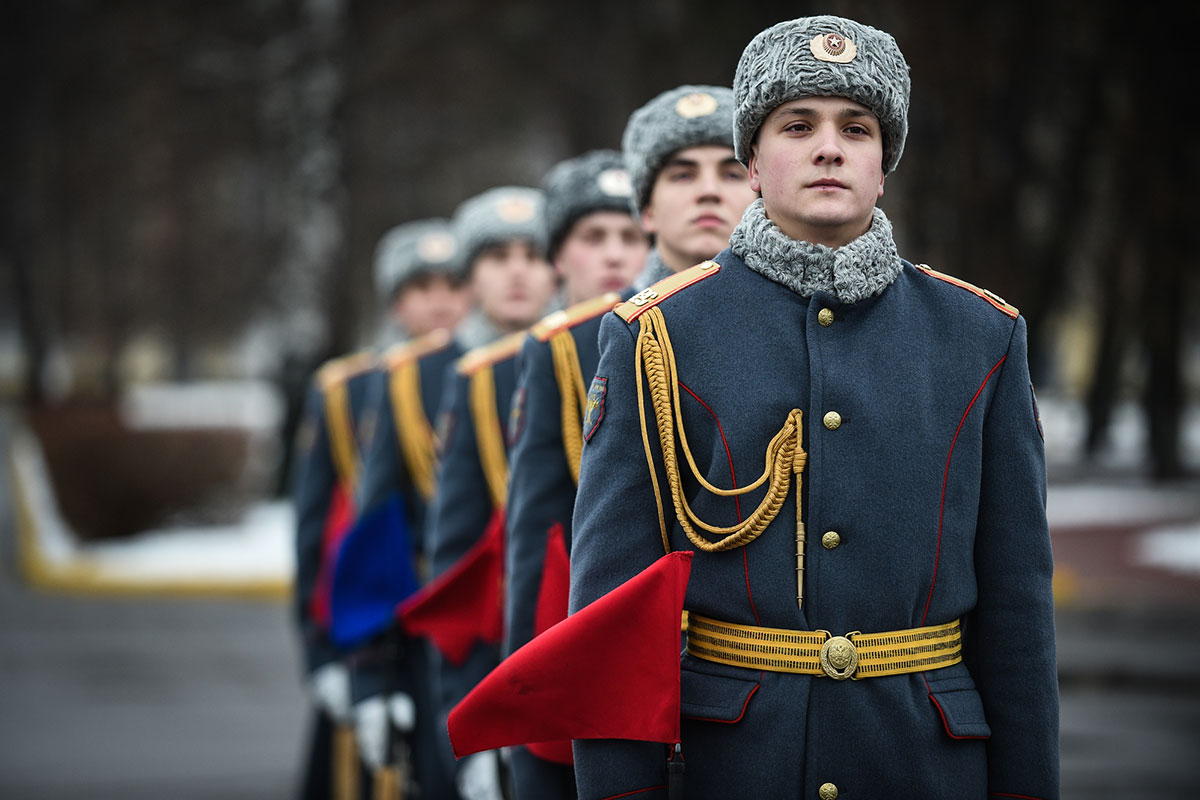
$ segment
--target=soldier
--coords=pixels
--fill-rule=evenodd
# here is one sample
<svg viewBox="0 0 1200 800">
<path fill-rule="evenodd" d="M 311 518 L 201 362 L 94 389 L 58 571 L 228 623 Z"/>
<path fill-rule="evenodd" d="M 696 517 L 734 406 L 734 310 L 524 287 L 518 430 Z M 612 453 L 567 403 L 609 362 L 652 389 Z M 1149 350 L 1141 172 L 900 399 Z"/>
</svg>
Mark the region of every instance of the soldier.
<svg viewBox="0 0 1200 800">
<path fill-rule="evenodd" d="M 452 228 L 447 220 L 431 219 L 407 223 L 389 232 L 390 251 L 379 277 L 381 294 L 392 297 L 393 317 L 411 337 L 386 349 L 368 382 L 365 414 L 373 419 L 374 434 L 367 444 L 357 502 L 359 518 L 340 553 L 362 554 L 340 570 L 334 585 L 334 626 L 357 645 L 352 657 L 351 692 L 358 744 L 365 765 L 374 772 L 377 796 L 388 797 L 404 792 L 404 784 L 416 784 L 426 797 L 447 797 L 453 792 L 437 743 L 440 738 L 424 642 L 406 637 L 394 625 L 393 606 L 417 586 L 426 505 L 432 496 L 434 468 L 433 417 L 440 402 L 444 371 L 463 351 L 451 335 L 470 303 Z M 373 590 L 368 608 L 356 596 Z"/>
<path fill-rule="evenodd" d="M 573 270 L 559 265 L 573 253 L 592 245 L 586 215 L 572 226 L 570 210 L 602 200 L 606 183 L 617 183 L 610 166 L 598 172 L 584 163 L 569 160 L 547 178 L 547 212 L 552 258 L 566 277 L 569 297 L 577 304 L 548 316 L 533 328 L 522 349 L 511 454 L 507 528 L 508 594 L 507 652 L 512 652 L 566 615 L 566 565 L 582 438 L 581 420 L 586 382 L 594 375 L 599 356 L 597 338 L 601 316 L 634 292 L 631 278 L 618 286 L 594 284 L 583 291 L 573 288 Z M 735 160 L 732 145 L 732 92 L 726 87 L 684 86 L 659 94 L 631 116 L 624 135 L 626 220 L 630 209 L 657 232 L 657 247 L 636 283 L 643 288 L 694 259 L 711 257 L 724 248 L 738 218 L 753 198 L 745 168 Z M 514 750 L 512 764 L 518 799 L 576 796 L 571 768 L 569 741 L 556 746 L 544 743 Z M 628 176 L 637 175 L 636 190 Z"/>
<path fill-rule="evenodd" d="M 322 797 L 329 782 L 325 776 L 330 725 L 337 724 L 337 748 L 344 762 L 354 763 L 350 679 L 346 648 L 339 647 L 331 635 L 331 597 L 334 557 L 352 524 L 355 493 L 360 473 L 360 450 L 371 424 L 362 424 L 366 417 L 368 385 L 377 365 L 376 354 L 368 349 L 323 364 L 313 379 L 300 432 L 297 461 L 294 469 L 293 498 L 297 521 L 295 602 L 310 689 L 319 710 L 305 788 Z M 376 247 L 374 267 L 377 292 L 385 302 L 385 337 L 424 333 L 438 325 L 453 324 L 466 309 L 460 279 L 441 268 L 410 269 L 396 251 L 407 234 L 403 225 L 389 230 Z M 340 792 L 353 793 L 353 780 L 341 763 Z"/>
<path fill-rule="evenodd" d="M 484 532 L 502 530 L 507 475 L 506 436 L 503 423 L 508 420 L 515 379 L 515 359 L 525 330 L 545 312 L 557 288 L 554 272 L 543 256 L 542 192 L 531 188 L 503 187 L 486 192 L 463 203 L 455 213 L 454 226 L 478 310 L 460 333 L 459 342 L 467 352 L 448 371 L 437 425 L 440 449 L 437 485 L 426 526 L 427 550 L 433 579 L 449 575 L 478 544 L 496 541 Z M 470 642 L 464 653 L 435 652 L 442 731 L 446 712 L 498 661 L 498 631 L 491 642 Z M 493 752 L 456 769 L 460 792 L 467 798 L 486 796 L 498 786 L 500 768 Z M 489 588 L 498 591 L 501 569 L 499 563 L 488 575 Z M 465 595 L 457 599 L 467 608 L 472 605 Z M 409 630 L 422 631 L 406 616 Z M 452 761 L 446 739 L 446 760 Z"/>
<path fill-rule="evenodd" d="M 294 601 L 309 689 L 317 711 L 303 791 L 305 797 L 351 797 L 357 794 L 358 772 L 354 746 L 348 666 L 344 663 L 345 651 L 336 646 L 330 634 L 329 588 L 331 559 L 352 521 L 352 502 L 357 478 L 360 443 L 356 424 L 364 407 L 366 378 L 374 366 L 374 353 L 363 351 L 325 363 L 312 378 L 302 422 L 298 430 L 293 483 L 293 502 L 296 520 L 296 569 Z"/>
<path fill-rule="evenodd" d="M 753 38 L 735 73 L 735 148 L 760 196 L 746 211 L 725 252 L 665 280 L 604 316 L 599 365 L 590 389 L 572 547 L 570 605 L 574 613 L 671 551 L 695 550 L 686 596 L 689 624 L 681 666 L 681 746 L 688 798 L 797 797 L 1053 798 L 1058 796 L 1058 710 L 1043 445 L 1028 373 L 1025 322 L 1016 309 L 985 290 L 899 258 L 887 216 L 875 205 L 905 146 L 910 84 L 907 65 L 891 35 L 847 19 L 822 15 L 779 23 Z M 581 797 L 663 796 L 669 759 L 662 744 L 608 739 L 575 741 L 575 765 Z"/>
</svg>

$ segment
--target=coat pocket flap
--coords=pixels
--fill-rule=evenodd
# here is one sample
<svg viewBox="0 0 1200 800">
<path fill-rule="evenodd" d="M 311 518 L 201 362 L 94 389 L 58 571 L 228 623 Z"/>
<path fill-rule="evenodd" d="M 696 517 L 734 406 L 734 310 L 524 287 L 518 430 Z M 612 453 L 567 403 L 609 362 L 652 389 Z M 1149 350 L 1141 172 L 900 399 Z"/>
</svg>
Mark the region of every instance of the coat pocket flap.
<svg viewBox="0 0 1200 800">
<path fill-rule="evenodd" d="M 752 696 L 759 686 L 758 681 L 698 672 L 683 668 L 681 672 L 681 716 L 692 719 L 718 722 L 733 723 L 740 720 Z"/>
<path fill-rule="evenodd" d="M 933 692 L 929 695 L 931 700 L 938 709 L 947 733 L 953 738 L 989 738 L 991 733 L 985 717 L 982 701 L 977 690 L 969 688 Z"/>
</svg>

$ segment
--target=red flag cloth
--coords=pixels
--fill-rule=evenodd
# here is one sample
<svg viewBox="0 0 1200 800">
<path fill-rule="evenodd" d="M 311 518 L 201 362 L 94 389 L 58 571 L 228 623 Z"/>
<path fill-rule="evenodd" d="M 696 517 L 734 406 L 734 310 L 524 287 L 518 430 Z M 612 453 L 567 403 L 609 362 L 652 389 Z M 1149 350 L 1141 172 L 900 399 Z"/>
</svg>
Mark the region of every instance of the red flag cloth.
<svg viewBox="0 0 1200 800">
<path fill-rule="evenodd" d="M 569 597 L 569 559 L 566 549 L 562 523 L 555 523 L 549 530 L 541 580 L 535 612 L 533 636 L 538 635 L 567 617 Z"/>
<path fill-rule="evenodd" d="M 575 739 L 611 738 L 671 743 L 680 742 L 680 622 L 693 553 L 685 551 L 667 554 L 636 576 L 538 636 L 503 661 L 452 710 L 447 724 L 456 757 L 505 746 Z"/>
<path fill-rule="evenodd" d="M 397 607 L 397 614 L 409 635 L 428 637 L 442 654 L 454 665 L 462 664 L 477 641 L 498 645 L 503 635 L 504 511 L 498 508 L 493 513 L 481 539 L 452 567 Z"/>
<path fill-rule="evenodd" d="M 333 488 L 323 530 L 320 561 L 312 595 L 310 597 L 309 613 L 322 629 L 329 630 L 331 623 L 331 608 L 330 603 L 332 582 L 338 553 L 342 542 L 351 528 L 354 517 L 353 507 L 349 493 L 340 482 Z"/>
<path fill-rule="evenodd" d="M 567 617 L 569 600 L 569 562 L 561 523 L 555 523 L 548 532 L 547 543 L 534 621 L 534 636 L 539 635 Z M 573 764 L 573 754 L 570 739 L 561 741 L 529 743 L 528 749 L 539 758 L 550 762 L 568 765 Z"/>
</svg>

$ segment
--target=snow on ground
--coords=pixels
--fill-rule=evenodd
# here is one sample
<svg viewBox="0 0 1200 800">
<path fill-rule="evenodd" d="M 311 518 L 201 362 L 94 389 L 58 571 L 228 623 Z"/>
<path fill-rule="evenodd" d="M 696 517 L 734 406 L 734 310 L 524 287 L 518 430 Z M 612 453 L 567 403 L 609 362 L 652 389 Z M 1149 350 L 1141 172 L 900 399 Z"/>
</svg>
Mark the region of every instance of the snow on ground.
<svg viewBox="0 0 1200 800">
<path fill-rule="evenodd" d="M 277 388 L 265 381 L 215 381 L 184 384 L 156 383 L 135 385 L 126 390 L 121 399 L 121 419 L 133 430 L 173 428 L 194 428 L 233 427 L 265 431 L 275 431 L 284 415 L 284 403 Z"/>
<path fill-rule="evenodd" d="M 1138 543 L 1136 559 L 1139 564 L 1200 578 L 1200 522 L 1185 525 L 1162 527 L 1143 534 Z"/>
<path fill-rule="evenodd" d="M 135 589 L 139 586 L 161 587 L 176 584 L 204 584 L 214 589 L 244 590 L 286 585 L 294 574 L 293 513 L 288 501 L 267 499 L 250 506 L 241 519 L 227 526 L 173 527 L 146 531 L 126 539 L 81 543 L 60 512 L 39 443 L 31 431 L 19 427 L 11 432 L 10 447 L 14 506 L 23 510 L 23 525 L 28 535 L 21 540 L 37 576 L 74 581 L 76 576 L 93 584 Z M 152 412 L 147 418 L 161 420 L 164 415 Z"/>
<path fill-rule="evenodd" d="M 285 579 L 295 570 L 292 537 L 292 509 L 286 501 L 273 501 L 252 506 L 242 520 L 235 524 L 223 527 L 170 528 L 149 531 L 125 540 L 100 542 L 89 546 L 88 555 L 92 563 L 109 574 L 128 579 L 149 578 L 156 580 L 189 579 L 200 576 L 227 581 L 267 581 Z"/>
<path fill-rule="evenodd" d="M 1141 484 L 1085 483 L 1048 487 L 1047 513 L 1051 529 L 1059 527 L 1108 526 L 1132 525 L 1137 523 L 1195 518 L 1200 518 L 1200 494 L 1195 483 L 1176 487 Z"/>
</svg>

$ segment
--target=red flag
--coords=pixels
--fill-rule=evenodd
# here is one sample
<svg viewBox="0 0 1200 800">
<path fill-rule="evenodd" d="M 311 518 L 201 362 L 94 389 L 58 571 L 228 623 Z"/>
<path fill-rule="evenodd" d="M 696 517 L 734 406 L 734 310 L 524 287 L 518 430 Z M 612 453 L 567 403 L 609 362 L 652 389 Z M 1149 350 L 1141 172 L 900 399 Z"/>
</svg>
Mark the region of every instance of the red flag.
<svg viewBox="0 0 1200 800">
<path fill-rule="evenodd" d="M 342 542 L 348 533 L 354 520 L 354 512 L 349 493 L 339 481 L 332 491 L 323 529 L 320 561 L 318 571 L 309 605 L 309 611 L 316 623 L 323 629 L 328 630 L 331 624 L 331 608 L 330 604 L 332 583 L 337 558 Z"/>
<path fill-rule="evenodd" d="M 556 523 L 549 529 L 539 592 L 535 611 L 534 636 L 539 635 L 567 617 L 569 597 L 569 562 L 561 523 Z M 570 739 L 558 741 L 529 743 L 528 748 L 534 755 L 544 760 L 561 764 L 573 764 L 573 753 Z"/>
<path fill-rule="evenodd" d="M 503 661 L 452 710 L 447 724 L 456 757 L 510 745 L 578 739 L 611 738 L 672 743 L 680 741 L 680 622 L 693 553 L 675 552 L 665 555 L 641 573 L 538 636 Z"/>
<path fill-rule="evenodd" d="M 534 629 L 534 636 L 538 635 L 567 617 L 569 594 L 569 562 L 561 523 L 555 523 L 549 530 L 541 580 L 535 612 Z"/>
<path fill-rule="evenodd" d="M 462 664 L 477 641 L 498 645 L 503 633 L 504 513 L 501 508 L 494 512 L 481 539 L 451 568 L 399 605 L 396 609 L 405 629 L 413 636 L 427 636 L 452 664 Z"/>
</svg>

